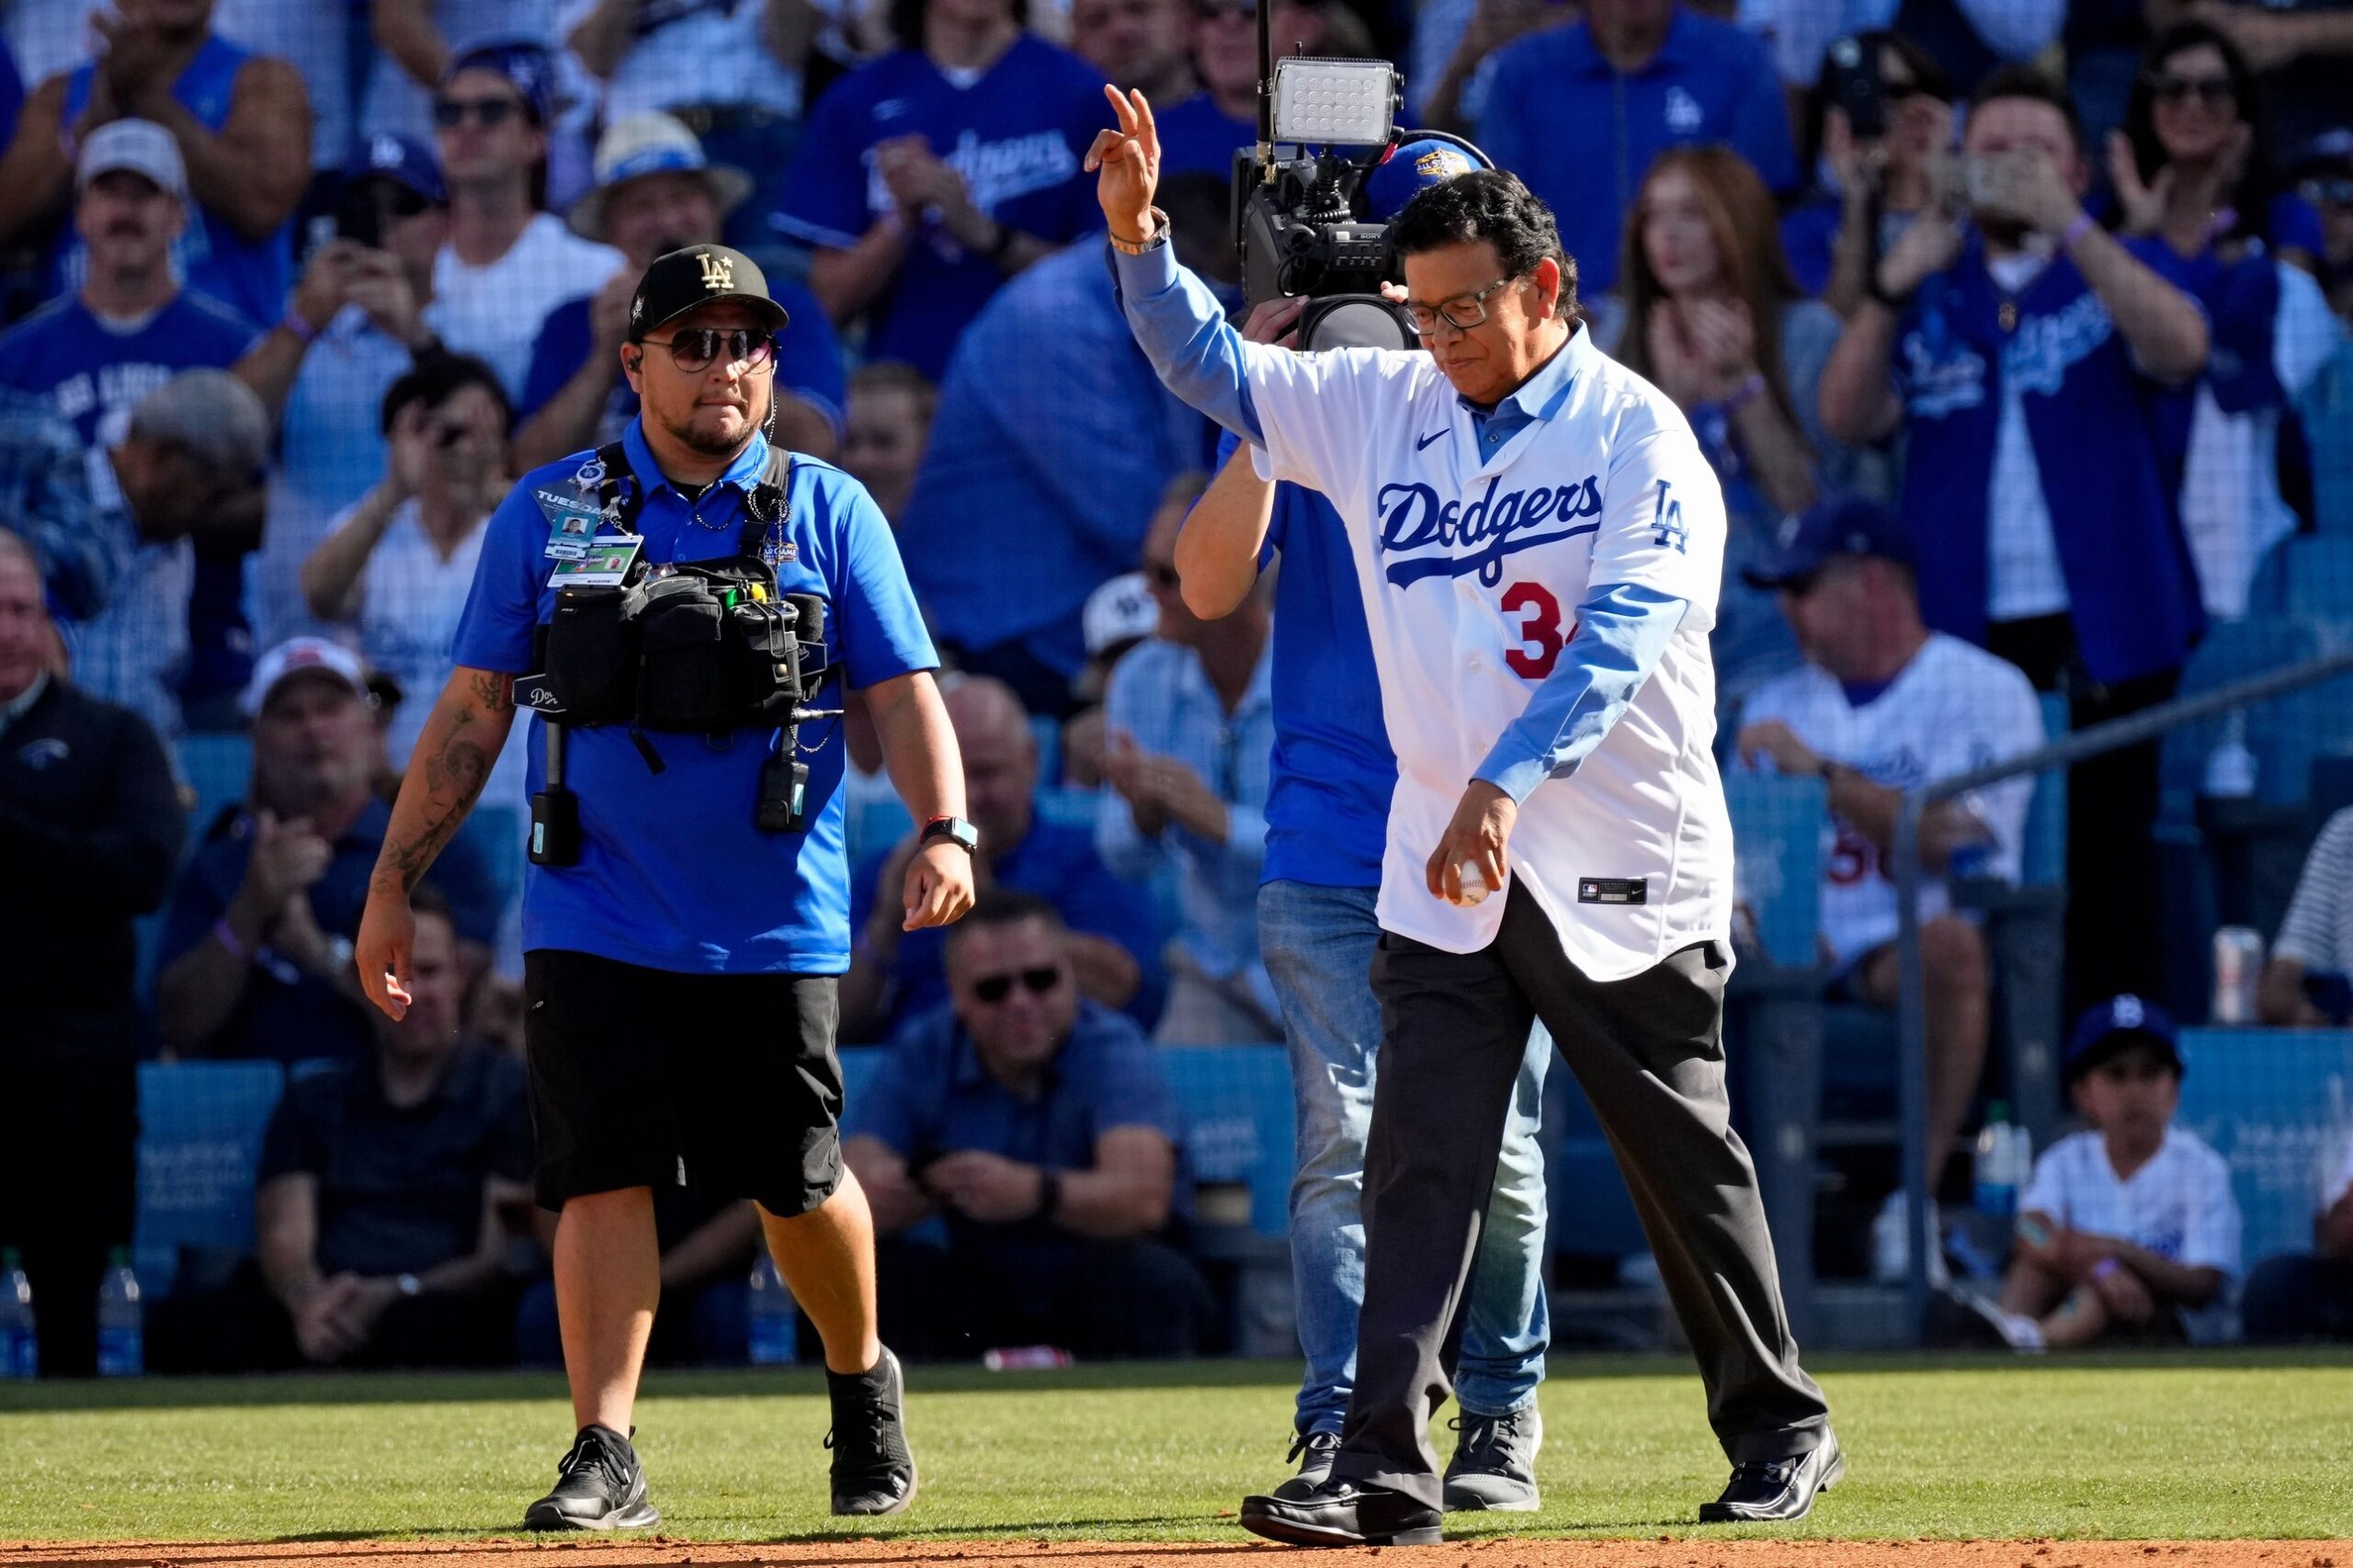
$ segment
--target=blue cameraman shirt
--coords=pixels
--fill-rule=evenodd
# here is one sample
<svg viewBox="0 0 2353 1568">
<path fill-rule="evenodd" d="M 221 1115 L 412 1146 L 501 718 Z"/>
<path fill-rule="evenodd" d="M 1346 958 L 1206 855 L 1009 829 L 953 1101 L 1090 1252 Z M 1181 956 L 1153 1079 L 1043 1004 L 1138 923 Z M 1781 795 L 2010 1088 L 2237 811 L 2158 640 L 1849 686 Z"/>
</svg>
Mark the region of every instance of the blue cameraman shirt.
<svg viewBox="0 0 2353 1568">
<path fill-rule="evenodd" d="M 567 783 L 578 795 L 584 843 L 578 865 L 529 868 L 525 887 L 523 948 L 582 951 L 672 972 L 840 972 L 848 967 L 850 903 L 841 787 L 846 755 L 837 721 L 803 726 L 810 825 L 804 834 L 761 832 L 754 823 L 761 772 L 778 733 L 746 729 L 721 737 L 648 733 L 666 767 L 655 776 L 621 724 L 571 731 Z M 824 633 L 830 665 L 856 689 L 938 665 L 888 525 L 861 485 L 831 464 L 795 455 L 789 494 L 788 558 L 776 570 L 782 591 L 816 593 L 827 602 Z M 453 651 L 456 665 L 518 675 L 534 671 L 534 629 L 552 613 L 548 520 L 533 493 L 579 495 L 573 481 L 590 454 L 583 453 L 529 472 L 494 515 Z M 693 504 L 663 479 L 635 421 L 622 437 L 630 467 L 644 486 L 640 559 L 658 563 L 735 555 L 745 493 L 760 480 L 768 448 L 757 436 L 723 477 Z M 544 789 L 545 737 L 535 732 L 529 748 L 529 789 Z"/>
<path fill-rule="evenodd" d="M 900 50 L 858 69 L 826 90 L 803 133 L 773 226 L 793 239 L 847 250 L 896 204 L 872 161 L 877 143 L 915 134 L 961 176 L 977 208 L 1001 222 L 1051 243 L 1067 242 L 1100 225 L 1091 180 L 1082 176 L 1081 160 L 1107 117 L 1099 74 L 1074 56 L 1026 32 L 976 80 L 960 86 L 919 50 Z M 995 262 L 965 251 L 942 229 L 931 223 L 909 241 L 898 275 L 871 308 L 866 358 L 910 362 L 937 382 L 961 333 L 1006 278 Z"/>
<path fill-rule="evenodd" d="M 1271 699 L 1274 735 L 1272 776 L 1266 807 L 1267 836 L 1261 881 L 1290 881 L 1321 887 L 1378 888 L 1396 767 L 1383 716 L 1359 585 L 1344 524 L 1327 498 L 1318 492 L 1285 481 L 1277 485 L 1267 545 L 1282 561 L 1275 587 Z M 1220 469 L 1239 445 L 1235 436 L 1223 434 L 1217 456 Z"/>
</svg>

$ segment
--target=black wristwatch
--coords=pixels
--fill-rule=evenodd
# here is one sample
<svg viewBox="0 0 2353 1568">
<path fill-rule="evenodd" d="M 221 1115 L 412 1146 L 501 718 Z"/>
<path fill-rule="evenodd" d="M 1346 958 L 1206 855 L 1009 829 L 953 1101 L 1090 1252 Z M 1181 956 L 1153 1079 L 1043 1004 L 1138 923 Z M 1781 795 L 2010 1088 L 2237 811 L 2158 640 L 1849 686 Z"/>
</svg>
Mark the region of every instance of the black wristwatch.
<svg viewBox="0 0 2353 1568">
<path fill-rule="evenodd" d="M 976 853 L 978 845 L 978 831 L 972 823 L 960 817 L 943 816 L 934 818 L 925 824 L 919 836 L 919 845 L 927 846 L 936 841 L 944 841 L 955 844 L 969 853 Z"/>
</svg>

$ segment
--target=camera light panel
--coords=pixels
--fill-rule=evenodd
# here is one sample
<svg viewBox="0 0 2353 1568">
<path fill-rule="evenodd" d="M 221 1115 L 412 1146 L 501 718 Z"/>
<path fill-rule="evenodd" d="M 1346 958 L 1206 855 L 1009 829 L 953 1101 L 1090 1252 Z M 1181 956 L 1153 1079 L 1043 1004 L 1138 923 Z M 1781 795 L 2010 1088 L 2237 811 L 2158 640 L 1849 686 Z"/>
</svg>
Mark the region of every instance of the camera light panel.
<svg viewBox="0 0 2353 1568">
<path fill-rule="evenodd" d="M 1273 130 L 1278 142 L 1326 146 L 1375 146 L 1386 143 L 1392 133 L 1396 90 L 1395 68 L 1386 61 L 1337 60 L 1284 57 L 1275 62 Z"/>
</svg>

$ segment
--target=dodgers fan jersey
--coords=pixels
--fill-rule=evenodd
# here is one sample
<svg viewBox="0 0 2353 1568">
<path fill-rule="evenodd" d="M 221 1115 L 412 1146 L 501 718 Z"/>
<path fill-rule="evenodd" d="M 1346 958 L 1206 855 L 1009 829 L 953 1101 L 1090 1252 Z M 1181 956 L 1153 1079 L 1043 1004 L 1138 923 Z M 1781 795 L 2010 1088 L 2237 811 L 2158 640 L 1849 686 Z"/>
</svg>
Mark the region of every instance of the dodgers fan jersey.
<svg viewBox="0 0 2353 1568">
<path fill-rule="evenodd" d="M 1934 632 L 1891 684 L 1868 702 L 1853 706 L 1840 682 L 1811 664 L 1759 687 L 1741 710 L 1742 725 L 1778 719 L 1821 757 L 1851 767 L 1879 785 L 1903 790 L 2035 749 L 2045 739 L 2039 703 L 2029 683 L 2014 665 L 1955 638 Z M 1825 867 L 1821 903 L 1822 935 L 1841 968 L 1895 937 L 1898 918 L 1892 865 L 1857 827 L 1833 815 L 1823 827 Z M 2019 878 L 2024 826 L 2035 780 L 2020 776 L 1959 799 L 1989 835 L 1984 873 L 2015 883 Z M 1949 908 L 1944 882 L 1937 879 L 1923 885 L 1922 918 L 1931 918 Z"/>
<path fill-rule="evenodd" d="M 2242 1221 L 2227 1162 L 2209 1145 L 2187 1131 L 2169 1127 L 2158 1152 L 2128 1178 L 2118 1178 L 2100 1132 L 2081 1131 L 2059 1140 L 2036 1161 L 2031 1178 L 2018 1205 L 2021 1212 L 2042 1213 L 2076 1231 L 2125 1240 L 2188 1267 L 2211 1267 L 2234 1278 L 2241 1272 Z"/>
</svg>

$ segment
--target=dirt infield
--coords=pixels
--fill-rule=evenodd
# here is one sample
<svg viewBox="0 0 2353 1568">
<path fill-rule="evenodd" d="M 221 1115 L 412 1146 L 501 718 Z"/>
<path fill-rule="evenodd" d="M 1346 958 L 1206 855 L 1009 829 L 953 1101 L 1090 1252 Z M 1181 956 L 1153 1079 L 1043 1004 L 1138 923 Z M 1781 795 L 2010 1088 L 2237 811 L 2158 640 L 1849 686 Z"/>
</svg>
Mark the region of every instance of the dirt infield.
<svg viewBox="0 0 2353 1568">
<path fill-rule="evenodd" d="M 682 1564 L 765 1564 L 783 1568 L 1059 1563 L 1073 1568 L 1232 1568 L 1237 1558 L 1288 1550 L 1246 1539 L 1211 1543 L 848 1540 L 788 1544 L 698 1543 L 658 1536 L 623 1540 L 579 1540 L 551 1543 L 500 1539 L 470 1541 L 219 1543 L 0 1543 L 0 1568 L 22 1564 L 74 1564 L 81 1568 L 220 1568 L 232 1564 L 285 1564 L 294 1568 L 670 1568 Z M 1489 1537 L 1424 1548 L 1318 1552 L 1299 1558 L 1302 1568 L 1342 1568 L 1383 1558 L 1467 1568 L 2336 1568 L 2339 1555 L 2353 1568 L 2353 1551 L 2345 1542 L 2241 1540 L 2199 1541 L 1986 1540 L 1793 1541 L 1667 1537 L 1641 1540 L 1539 1540 Z"/>
</svg>

